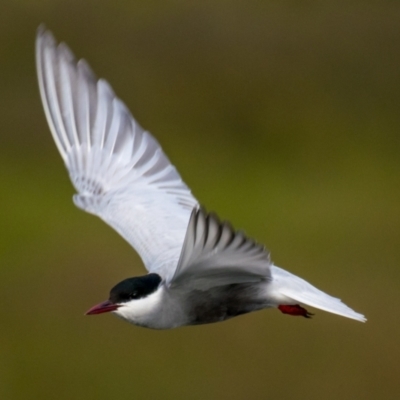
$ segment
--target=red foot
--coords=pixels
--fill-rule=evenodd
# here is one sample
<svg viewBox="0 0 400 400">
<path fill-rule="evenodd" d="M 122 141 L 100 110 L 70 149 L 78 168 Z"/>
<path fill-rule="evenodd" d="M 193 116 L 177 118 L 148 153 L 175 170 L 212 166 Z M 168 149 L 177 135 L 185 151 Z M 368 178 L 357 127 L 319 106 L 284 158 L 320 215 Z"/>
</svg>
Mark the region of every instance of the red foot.
<svg viewBox="0 0 400 400">
<path fill-rule="evenodd" d="M 315 314 L 310 313 L 305 309 L 299 305 L 297 304 L 295 305 L 279 305 L 278 308 L 282 313 L 287 314 L 294 316 L 302 316 L 306 318 L 311 318 L 312 314 L 313 316 Z"/>
</svg>

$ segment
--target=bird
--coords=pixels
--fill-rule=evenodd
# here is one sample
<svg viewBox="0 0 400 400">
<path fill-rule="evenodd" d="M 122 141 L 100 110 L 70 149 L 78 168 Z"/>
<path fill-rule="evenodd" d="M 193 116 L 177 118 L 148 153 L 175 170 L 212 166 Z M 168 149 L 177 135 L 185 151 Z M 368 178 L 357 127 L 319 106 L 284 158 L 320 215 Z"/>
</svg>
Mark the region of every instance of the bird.
<svg viewBox="0 0 400 400">
<path fill-rule="evenodd" d="M 77 60 L 66 44 L 57 42 L 52 33 L 42 25 L 37 29 L 36 44 L 36 63 L 40 94 L 50 131 L 77 193 L 72 198 L 78 208 L 99 217 L 117 231 L 139 254 L 148 273 L 142 276 L 124 279 L 112 288 L 108 299 L 89 309 L 86 314 L 93 315 L 110 312 L 132 324 L 153 329 L 165 329 L 219 322 L 244 314 L 262 309 L 275 308 L 288 315 L 309 318 L 313 315 L 303 307 L 308 306 L 362 322 L 366 321 L 365 316 L 354 311 L 338 299 L 323 292 L 301 278 L 275 265 L 267 249 L 240 230 L 235 230 L 229 222 L 220 220 L 215 213 L 206 211 L 191 192 L 154 137 L 141 127 L 105 79 L 98 79 L 84 59 Z"/>
</svg>

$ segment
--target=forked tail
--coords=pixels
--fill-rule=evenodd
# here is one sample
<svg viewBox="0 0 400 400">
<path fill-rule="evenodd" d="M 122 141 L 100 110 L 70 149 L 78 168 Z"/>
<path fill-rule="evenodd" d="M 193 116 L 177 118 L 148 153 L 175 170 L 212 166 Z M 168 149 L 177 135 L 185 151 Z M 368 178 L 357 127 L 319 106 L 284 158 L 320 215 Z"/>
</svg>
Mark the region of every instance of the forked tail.
<svg viewBox="0 0 400 400">
<path fill-rule="evenodd" d="M 363 322 L 367 319 L 361 314 L 356 312 L 347 306 L 339 299 L 331 296 L 321 291 L 302 279 L 276 266 L 272 265 L 271 270 L 273 280 L 271 284 L 272 294 L 275 300 L 281 305 L 289 305 L 298 302 L 332 313 Z"/>
</svg>

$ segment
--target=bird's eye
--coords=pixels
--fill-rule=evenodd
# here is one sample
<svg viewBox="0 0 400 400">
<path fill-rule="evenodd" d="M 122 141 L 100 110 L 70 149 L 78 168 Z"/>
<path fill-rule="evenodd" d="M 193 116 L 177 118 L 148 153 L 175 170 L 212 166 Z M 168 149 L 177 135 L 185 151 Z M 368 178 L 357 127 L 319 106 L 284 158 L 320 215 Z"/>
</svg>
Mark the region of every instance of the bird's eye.
<svg viewBox="0 0 400 400">
<path fill-rule="evenodd" d="M 134 292 L 132 292 L 129 297 L 131 298 L 129 299 L 134 299 L 138 298 L 138 292 L 136 291 Z"/>
</svg>

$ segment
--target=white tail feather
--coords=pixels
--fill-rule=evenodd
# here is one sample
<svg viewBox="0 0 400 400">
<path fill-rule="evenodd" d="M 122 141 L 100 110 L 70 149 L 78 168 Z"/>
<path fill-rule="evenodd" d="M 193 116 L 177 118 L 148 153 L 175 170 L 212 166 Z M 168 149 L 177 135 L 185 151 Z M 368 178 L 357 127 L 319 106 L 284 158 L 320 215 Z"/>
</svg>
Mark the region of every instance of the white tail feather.
<svg viewBox="0 0 400 400">
<path fill-rule="evenodd" d="M 271 296 L 280 304 L 290 304 L 294 301 L 302 303 L 325 311 L 363 322 L 367 319 L 361 314 L 356 312 L 347 306 L 339 299 L 331 296 L 321 291 L 302 279 L 276 266 L 272 265 L 271 268 L 272 279 L 271 286 Z"/>
</svg>

